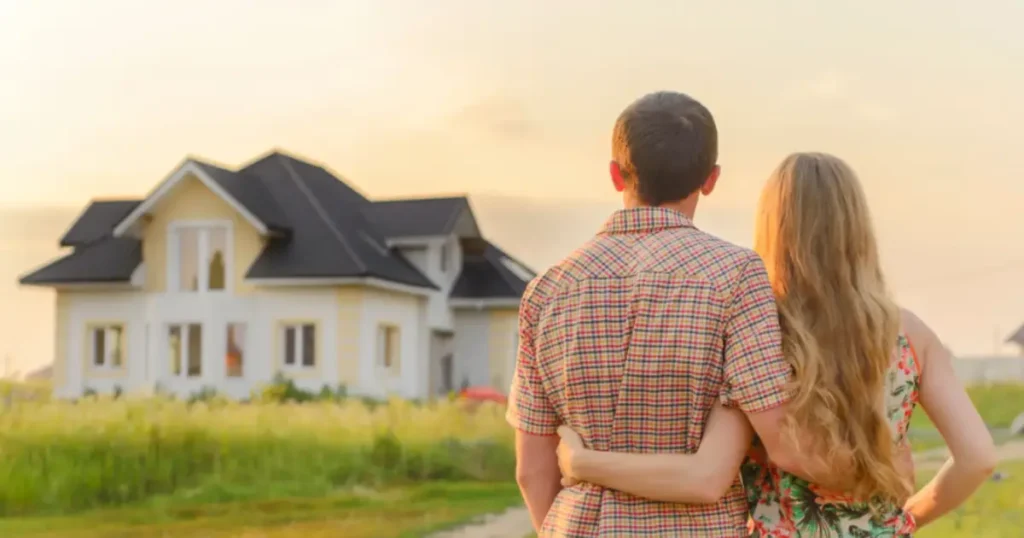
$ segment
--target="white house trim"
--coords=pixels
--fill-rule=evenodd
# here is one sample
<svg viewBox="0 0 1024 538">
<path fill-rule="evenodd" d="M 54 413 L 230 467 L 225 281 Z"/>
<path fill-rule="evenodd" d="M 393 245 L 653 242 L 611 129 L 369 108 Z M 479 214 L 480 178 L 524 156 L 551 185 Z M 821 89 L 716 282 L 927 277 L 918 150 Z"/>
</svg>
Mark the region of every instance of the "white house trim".
<svg viewBox="0 0 1024 538">
<path fill-rule="evenodd" d="M 447 236 L 420 236 L 418 237 L 395 237 L 386 239 L 386 245 L 389 247 L 428 247 L 434 245 L 439 245 L 443 243 L 447 240 Z"/>
<path fill-rule="evenodd" d="M 455 298 L 449 300 L 449 305 L 454 309 L 474 309 L 479 310 L 493 308 L 518 308 L 520 305 L 520 300 L 511 298 L 470 299 L 461 299 Z"/>
<path fill-rule="evenodd" d="M 269 235 L 269 230 L 267 226 L 226 191 L 194 162 L 187 159 L 183 164 L 162 181 L 154 191 L 114 228 L 113 235 L 117 237 L 123 236 L 135 222 L 149 211 L 181 181 L 191 174 L 198 179 L 209 189 L 216 194 L 254 226 L 261 235 Z"/>
<path fill-rule="evenodd" d="M 392 282 L 372 277 L 309 277 L 305 278 L 300 277 L 296 278 L 247 278 L 246 282 L 257 286 L 288 287 L 335 286 L 366 286 L 391 291 L 421 296 L 428 296 L 437 291 L 430 289 Z"/>
<path fill-rule="evenodd" d="M 39 286 L 51 287 L 56 290 L 77 291 L 130 291 L 140 289 L 140 286 L 131 281 L 124 281 L 120 282 L 67 282 L 47 284 L 39 284 Z"/>
</svg>

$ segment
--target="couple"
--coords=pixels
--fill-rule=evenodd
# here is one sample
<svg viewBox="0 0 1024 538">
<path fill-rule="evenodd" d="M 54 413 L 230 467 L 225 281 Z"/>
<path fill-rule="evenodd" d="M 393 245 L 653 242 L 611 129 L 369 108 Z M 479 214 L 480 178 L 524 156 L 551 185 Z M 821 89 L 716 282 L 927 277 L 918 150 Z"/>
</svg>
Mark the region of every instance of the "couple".
<svg viewBox="0 0 1024 538">
<path fill-rule="evenodd" d="M 625 202 L 594 239 L 534 280 L 526 290 L 520 308 L 520 345 L 507 418 L 516 429 L 517 479 L 536 529 L 542 537 L 684 537 L 907 536 L 960 504 L 988 478 L 995 463 L 992 438 L 953 371 L 949 352 L 924 322 L 895 304 L 885 285 L 865 196 L 853 171 L 840 159 L 824 154 L 796 154 L 785 159 L 764 187 L 757 212 L 755 253 L 699 231 L 691 221 L 700 197 L 712 194 L 719 177 L 716 124 L 706 107 L 686 95 L 662 91 L 637 100 L 620 115 L 614 129 L 611 180 Z M 913 467 L 906 434 L 912 413 L 920 402 L 950 447 L 952 457 L 932 481 L 913 494 Z"/>
</svg>

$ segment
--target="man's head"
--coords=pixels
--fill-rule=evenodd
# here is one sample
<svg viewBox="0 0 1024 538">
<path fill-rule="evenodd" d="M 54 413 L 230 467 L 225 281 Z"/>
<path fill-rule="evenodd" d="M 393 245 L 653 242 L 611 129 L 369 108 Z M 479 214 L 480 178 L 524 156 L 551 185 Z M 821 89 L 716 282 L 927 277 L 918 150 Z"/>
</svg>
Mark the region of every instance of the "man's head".
<svg viewBox="0 0 1024 538">
<path fill-rule="evenodd" d="M 697 193 L 707 195 L 713 190 L 719 174 L 717 162 L 717 130 L 711 113 L 699 102 L 684 94 L 664 91 L 646 95 L 633 103 L 621 113 L 615 125 L 613 133 L 611 173 L 616 189 L 624 192 L 627 205 L 664 206 L 678 205 L 685 200 L 695 202 Z"/>
</svg>

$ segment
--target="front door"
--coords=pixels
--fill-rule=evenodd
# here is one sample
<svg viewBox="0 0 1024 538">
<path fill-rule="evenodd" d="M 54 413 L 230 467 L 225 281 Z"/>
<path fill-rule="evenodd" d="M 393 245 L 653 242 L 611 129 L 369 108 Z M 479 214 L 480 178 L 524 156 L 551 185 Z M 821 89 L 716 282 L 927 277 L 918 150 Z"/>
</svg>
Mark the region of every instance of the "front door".
<svg viewBox="0 0 1024 538">
<path fill-rule="evenodd" d="M 445 395 L 456 389 L 454 385 L 454 334 L 450 332 L 433 331 L 431 335 L 430 358 L 430 370 L 431 374 L 430 393 L 434 395 Z"/>
</svg>

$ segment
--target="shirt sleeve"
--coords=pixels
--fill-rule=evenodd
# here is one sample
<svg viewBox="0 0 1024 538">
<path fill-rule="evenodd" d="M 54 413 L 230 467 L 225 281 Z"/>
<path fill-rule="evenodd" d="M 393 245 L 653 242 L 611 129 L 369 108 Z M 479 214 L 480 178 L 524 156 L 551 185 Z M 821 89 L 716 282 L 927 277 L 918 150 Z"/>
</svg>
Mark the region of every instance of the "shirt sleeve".
<svg viewBox="0 0 1024 538">
<path fill-rule="evenodd" d="M 544 389 L 542 378 L 537 362 L 534 336 L 536 307 L 534 303 L 534 284 L 531 284 L 524 294 L 519 313 L 519 343 L 515 370 L 509 396 L 506 419 L 509 424 L 518 430 L 528 434 L 539 435 L 555 435 L 560 424 L 559 418 Z"/>
<path fill-rule="evenodd" d="M 767 273 L 761 260 L 755 256 L 746 264 L 737 281 L 727 315 L 724 346 L 724 369 L 726 389 L 722 396 L 723 405 L 737 407 L 748 414 L 768 410 L 784 403 L 789 399 L 786 386 L 791 374 L 791 368 L 783 356 L 781 331 L 774 296 Z"/>
</svg>

